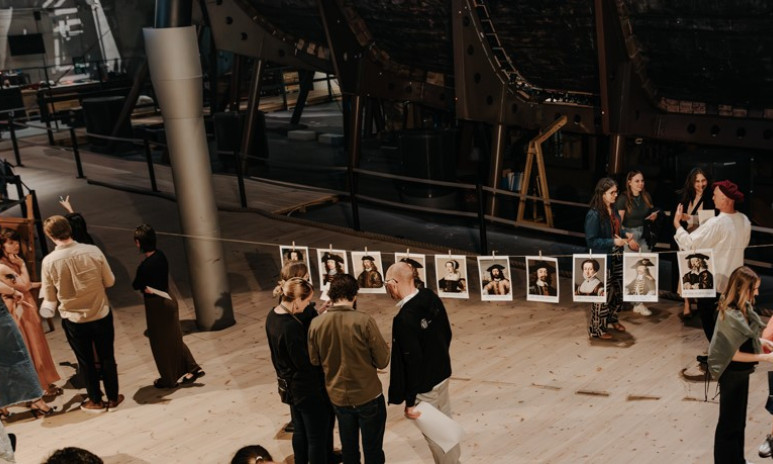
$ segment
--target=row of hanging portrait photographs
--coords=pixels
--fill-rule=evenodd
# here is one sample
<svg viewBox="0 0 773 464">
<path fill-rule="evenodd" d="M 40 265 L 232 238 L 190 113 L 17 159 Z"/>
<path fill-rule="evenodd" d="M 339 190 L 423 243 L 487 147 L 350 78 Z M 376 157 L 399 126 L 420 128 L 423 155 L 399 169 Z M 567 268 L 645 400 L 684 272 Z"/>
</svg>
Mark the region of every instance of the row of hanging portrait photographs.
<svg viewBox="0 0 773 464">
<path fill-rule="evenodd" d="M 282 263 L 294 260 L 305 262 L 309 270 L 318 269 L 321 299 L 327 300 L 327 289 L 333 276 L 340 273 L 350 273 L 347 254 L 351 254 L 352 274 L 357 280 L 361 293 L 386 293 L 382 256 L 380 251 L 348 251 L 339 249 L 317 249 L 316 266 L 312 266 L 308 246 L 279 246 Z M 656 302 L 658 298 L 659 255 L 655 253 L 624 253 L 622 265 L 623 283 L 623 300 L 629 302 Z M 607 299 L 607 254 L 584 254 L 572 255 L 573 302 L 605 303 Z M 677 252 L 682 298 L 715 297 L 713 251 L 709 249 Z M 526 255 L 526 301 L 559 303 L 560 294 L 558 258 Z M 482 301 L 510 301 L 514 299 L 509 256 L 477 256 Z M 441 298 L 469 299 L 467 256 L 462 255 L 433 255 L 436 274 L 435 288 Z M 427 286 L 427 255 L 397 252 L 394 262 L 407 262 L 414 270 L 414 276 L 419 286 Z"/>
</svg>

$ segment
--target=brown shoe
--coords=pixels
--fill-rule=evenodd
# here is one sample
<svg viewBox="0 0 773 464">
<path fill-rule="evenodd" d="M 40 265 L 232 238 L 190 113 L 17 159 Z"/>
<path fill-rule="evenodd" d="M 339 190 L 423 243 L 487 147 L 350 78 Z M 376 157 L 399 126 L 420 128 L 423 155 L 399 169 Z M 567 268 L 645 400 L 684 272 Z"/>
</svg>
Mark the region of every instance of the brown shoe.
<svg viewBox="0 0 773 464">
<path fill-rule="evenodd" d="M 103 401 L 98 402 L 94 402 L 88 398 L 87 400 L 81 403 L 80 408 L 82 410 L 89 413 L 101 413 L 106 411 L 106 405 Z"/>
<path fill-rule="evenodd" d="M 123 394 L 119 394 L 116 400 L 112 400 L 108 401 L 107 406 L 107 408 L 109 412 L 114 410 L 123 402 L 125 398 Z"/>
</svg>

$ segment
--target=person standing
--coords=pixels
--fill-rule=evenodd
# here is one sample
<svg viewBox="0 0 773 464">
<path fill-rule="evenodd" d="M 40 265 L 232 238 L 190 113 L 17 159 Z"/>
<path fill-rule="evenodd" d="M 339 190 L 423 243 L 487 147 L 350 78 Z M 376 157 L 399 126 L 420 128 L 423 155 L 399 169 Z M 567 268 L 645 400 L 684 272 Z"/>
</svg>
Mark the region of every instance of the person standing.
<svg viewBox="0 0 773 464">
<path fill-rule="evenodd" d="M 608 324 L 619 332 L 625 332 L 626 328 L 619 322 L 618 313 L 622 305 L 622 269 L 623 263 L 622 256 L 624 247 L 628 245 L 631 250 L 638 251 L 639 245 L 631 233 L 624 233 L 620 217 L 614 206 L 618 193 L 617 183 L 611 178 L 602 178 L 597 182 L 584 223 L 586 242 L 589 249 L 598 252 L 607 253 L 607 285 L 608 289 L 606 303 L 592 303 L 588 331 L 590 337 L 605 340 L 612 340 L 612 335 L 606 332 Z"/>
<path fill-rule="evenodd" d="M 135 245 L 145 257 L 138 267 L 132 286 L 143 294 L 148 335 L 151 349 L 160 377 L 153 382 L 154 388 L 176 388 L 179 381 L 184 384 L 190 384 L 206 374 L 194 359 L 183 339 L 179 321 L 179 313 L 177 301 L 154 294 L 152 289 L 169 293 L 169 265 L 164 253 L 156 248 L 156 232 L 150 225 L 142 224 L 135 229 L 134 236 Z"/>
<path fill-rule="evenodd" d="M 651 224 L 657 219 L 658 211 L 653 211 L 653 205 L 650 195 L 646 190 L 643 174 L 637 170 L 631 170 L 626 177 L 625 192 L 619 195 L 615 203 L 615 208 L 619 214 L 623 228 L 630 233 L 642 252 L 649 252 L 654 243 L 648 245 L 645 233 L 645 223 Z M 649 316 L 653 313 L 640 301 L 633 305 L 633 311 L 643 316 Z"/>
<path fill-rule="evenodd" d="M 706 338 L 710 341 L 714 330 L 716 304 L 720 293 L 726 291 L 730 273 L 744 264 L 744 251 L 750 242 L 751 226 L 749 219 L 742 213 L 736 210 L 736 204 L 744 202 L 744 195 L 733 182 L 726 180 L 713 183 L 713 201 L 720 214 L 710 218 L 696 229 L 688 233 L 682 225 L 684 208 L 681 204 L 677 206 L 673 221 L 676 232 L 674 238 L 679 247 L 684 250 L 694 250 L 706 248 L 713 249 L 714 265 L 714 281 L 717 294 L 714 298 L 697 298 L 697 305 Z"/>
<path fill-rule="evenodd" d="M 115 284 L 115 278 L 103 254 L 96 246 L 79 243 L 73 240 L 71 227 L 67 219 L 59 215 L 48 217 L 44 222 L 44 231 L 57 247 L 42 260 L 41 311 L 52 312 L 58 307 L 66 337 L 85 375 L 88 398 L 81 405 L 81 409 L 88 412 L 101 412 L 119 407 L 125 396 L 120 394 L 114 350 L 114 328 L 112 311 L 105 290 Z M 95 350 L 101 364 L 101 372 L 108 401 L 104 402 L 94 355 Z"/>
<path fill-rule="evenodd" d="M 764 325 L 754 308 L 754 298 L 759 294 L 760 278 L 749 267 L 743 266 L 733 271 L 719 302 L 717 320 L 709 348 L 708 363 L 710 373 L 719 382 L 719 415 L 714 437 L 714 462 L 724 464 L 743 464 L 747 462 L 744 457 L 745 428 L 749 385 L 749 377 L 759 361 L 773 362 L 773 353 L 762 354 L 762 342 L 770 349 L 773 343 L 760 338 Z"/>
<path fill-rule="evenodd" d="M 339 423 L 339 428 L 344 464 L 360 463 L 359 438 L 361 433 L 364 459 L 365 464 L 384 464 L 383 441 L 386 422 L 386 406 L 377 370 L 387 367 L 390 357 L 389 348 L 372 317 L 355 309 L 358 290 L 356 279 L 348 274 L 339 274 L 332 279 L 328 293 L 332 306 L 323 314 L 313 320 L 308 333 L 308 350 L 311 364 L 322 366 L 325 377 L 325 386 Z"/>
<path fill-rule="evenodd" d="M 31 291 L 40 286 L 40 282 L 31 282 L 30 274 L 25 261 L 21 254 L 21 237 L 17 231 L 3 228 L 0 232 L 0 274 L 9 278 L 10 282 L 6 283 L 23 294 L 23 299 L 17 304 L 12 297 L 5 297 L 5 302 L 10 313 L 18 325 L 31 357 L 45 396 L 54 396 L 62 393 L 62 389 L 54 385 L 60 378 L 46 338 L 42 328 L 36 300 Z"/>
<path fill-rule="evenodd" d="M 398 262 L 388 268 L 386 275 L 387 291 L 396 302 L 399 310 L 393 320 L 390 383 L 388 394 L 390 404 L 405 404 L 404 415 L 410 419 L 416 419 L 422 414 L 415 409 L 417 402 L 427 402 L 449 417 L 451 416 L 451 408 L 449 396 L 449 383 L 452 370 L 449 351 L 452 335 L 451 328 L 445 308 L 439 297 L 429 289 L 416 289 L 412 269 L 408 264 Z M 452 464 L 459 462 L 461 452 L 459 443 L 447 452 L 425 435 L 435 463 Z"/>
<path fill-rule="evenodd" d="M 325 389 L 323 373 L 321 368 L 310 363 L 307 334 L 310 321 L 302 319 L 305 309 L 313 306 L 311 302 L 313 295 L 312 285 L 302 277 L 293 277 L 278 285 L 274 292 L 274 296 L 279 296 L 279 302 L 269 313 L 266 320 L 266 331 L 273 365 L 276 372 L 282 401 L 290 406 L 294 429 L 292 440 L 295 463 L 327 464 L 332 446 L 332 421 L 333 411 Z"/>
<path fill-rule="evenodd" d="M 701 211 L 714 211 L 714 205 L 711 197 L 707 192 L 711 183 L 708 178 L 707 174 L 703 169 L 696 167 L 689 172 L 682 189 L 677 192 L 680 196 L 680 203 L 683 209 L 681 220 L 682 227 L 689 233 L 698 228 L 700 224 Z M 691 302 L 695 303 L 694 299 L 684 298 L 684 306 L 680 319 L 684 322 L 692 318 L 693 314 L 691 311 Z M 677 288 L 681 289 L 680 283 L 677 278 Z M 675 269 L 677 265 L 676 258 L 673 263 Z"/>
</svg>

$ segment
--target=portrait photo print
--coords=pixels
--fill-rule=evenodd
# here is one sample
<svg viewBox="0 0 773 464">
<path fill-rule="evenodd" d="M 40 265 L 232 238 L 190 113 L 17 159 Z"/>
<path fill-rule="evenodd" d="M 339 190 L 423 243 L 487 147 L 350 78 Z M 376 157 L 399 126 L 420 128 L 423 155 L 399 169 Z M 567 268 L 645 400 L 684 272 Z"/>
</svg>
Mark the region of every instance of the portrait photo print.
<svg viewBox="0 0 773 464">
<path fill-rule="evenodd" d="M 414 274 L 414 280 L 417 288 L 425 288 L 427 280 L 426 257 L 424 254 L 395 253 L 395 262 L 404 262 L 408 264 L 413 268 Z"/>
<path fill-rule="evenodd" d="M 328 301 L 327 291 L 331 280 L 336 274 L 348 273 L 348 264 L 345 250 L 325 249 L 317 249 L 318 258 L 317 263 L 319 267 L 320 281 L 320 299 Z"/>
<path fill-rule="evenodd" d="M 477 256 L 479 269 L 481 294 L 481 301 L 512 301 L 513 297 L 511 275 L 508 256 Z"/>
<path fill-rule="evenodd" d="M 469 298 L 468 274 L 466 257 L 462 255 L 449 255 L 435 255 L 434 259 L 435 263 L 436 283 L 438 291 L 438 295 L 442 298 L 456 298 L 465 299 Z"/>
<path fill-rule="evenodd" d="M 606 280 L 607 258 L 605 254 L 586 254 L 573 254 L 573 302 L 606 303 Z"/>
<path fill-rule="evenodd" d="M 655 253 L 624 253 L 623 258 L 623 301 L 630 302 L 658 302 L 658 285 L 659 255 Z"/>
<path fill-rule="evenodd" d="M 309 281 L 312 281 L 312 277 L 313 269 L 310 263 L 309 248 L 304 246 L 282 245 L 279 248 L 280 252 L 281 266 L 283 266 L 289 262 L 295 260 L 305 263 L 309 271 Z"/>
<path fill-rule="evenodd" d="M 384 284 L 384 269 L 382 261 L 381 252 L 377 251 L 351 251 L 352 267 L 352 275 L 356 278 L 359 288 L 359 293 L 386 293 L 386 288 Z"/>
<path fill-rule="evenodd" d="M 677 253 L 679 272 L 680 277 L 679 282 L 682 297 L 687 298 L 712 298 L 716 296 L 714 277 L 714 269 L 713 250 L 709 249 L 701 249 L 690 251 L 681 251 Z"/>
<path fill-rule="evenodd" d="M 526 285 L 527 289 L 526 296 L 527 301 L 534 301 L 554 303 L 559 303 L 558 263 L 557 258 L 544 257 L 538 256 L 526 256 L 526 276 L 527 280 Z"/>
</svg>

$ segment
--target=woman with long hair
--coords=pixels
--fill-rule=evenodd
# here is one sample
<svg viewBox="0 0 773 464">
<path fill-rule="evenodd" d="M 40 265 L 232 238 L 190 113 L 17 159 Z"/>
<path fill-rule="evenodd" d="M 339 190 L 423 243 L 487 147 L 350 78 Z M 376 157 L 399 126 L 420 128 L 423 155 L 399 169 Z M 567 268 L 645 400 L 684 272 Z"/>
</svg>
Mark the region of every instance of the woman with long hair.
<svg viewBox="0 0 773 464">
<path fill-rule="evenodd" d="M 61 379 L 57 370 L 48 344 L 42 328 L 36 300 L 31 290 L 40 287 L 40 282 L 31 282 L 30 275 L 21 252 L 21 238 L 17 231 L 4 228 L 0 230 L 0 274 L 3 278 L 4 283 L 19 291 L 23 296 L 20 302 L 16 302 L 13 297 L 3 296 L 6 305 L 11 315 L 17 324 L 32 359 L 40 384 L 45 396 L 54 396 L 62 393 L 62 389 L 54 384 Z"/>
<path fill-rule="evenodd" d="M 279 303 L 269 311 L 266 321 L 266 331 L 273 364 L 276 372 L 281 401 L 290 405 L 294 429 L 292 441 L 295 463 L 327 464 L 332 447 L 331 419 L 334 413 L 325 389 L 323 373 L 321 367 L 312 365 L 309 358 L 307 336 L 310 320 L 304 321 L 299 317 L 310 305 L 313 295 L 312 284 L 303 277 L 293 277 L 280 283 L 274 290 L 274 296 L 279 296 Z"/>
<path fill-rule="evenodd" d="M 765 326 L 754 308 L 754 299 L 759 293 L 760 279 L 755 272 L 746 266 L 742 266 L 733 271 L 725 291 L 720 298 L 718 306 L 718 315 L 708 354 L 708 367 L 711 374 L 719 382 L 719 416 L 714 438 L 714 459 L 715 463 L 744 464 L 744 435 L 750 374 L 754 371 L 754 367 L 759 361 L 773 362 L 773 353 L 762 353 L 762 343 L 768 348 L 773 347 L 773 343 L 760 338 L 762 331 Z"/>
<path fill-rule="evenodd" d="M 154 387 L 161 389 L 178 387 L 178 381 L 184 384 L 191 384 L 205 374 L 184 342 L 179 321 L 179 313 L 177 301 L 163 297 L 153 291 L 169 292 L 169 266 L 165 254 L 156 248 L 156 232 L 150 225 L 142 224 L 135 229 L 134 236 L 135 244 L 144 257 L 137 269 L 135 278 L 132 285 L 134 289 L 143 293 L 148 336 L 154 360 L 160 377 L 153 382 Z"/>
<path fill-rule="evenodd" d="M 680 203 L 684 211 L 680 220 L 683 226 L 688 233 L 696 229 L 700 224 L 700 212 L 714 210 L 713 198 L 709 187 L 711 182 L 707 174 L 703 169 L 696 167 L 689 172 L 684 185 L 677 193 L 680 197 Z M 679 318 L 684 322 L 692 316 L 691 307 L 691 302 L 689 298 L 684 298 L 684 304 L 683 311 Z M 681 284 L 676 286 L 681 289 Z"/>
<path fill-rule="evenodd" d="M 641 251 L 648 252 L 654 243 L 648 244 L 645 235 L 645 222 L 651 223 L 657 219 L 658 211 L 654 211 L 652 200 L 645 187 L 644 177 L 641 171 L 633 170 L 627 174 L 625 184 L 625 192 L 619 194 L 615 206 L 620 216 L 624 228 L 632 234 L 633 238 L 638 244 Z M 651 312 L 642 302 L 634 304 L 633 311 L 644 316 L 650 316 Z"/>
<path fill-rule="evenodd" d="M 638 251 L 638 243 L 630 233 L 625 233 L 618 212 L 614 207 L 618 194 L 618 185 L 612 178 L 602 178 L 597 182 L 590 204 L 590 208 L 586 215 L 584 226 L 587 246 L 590 250 L 607 254 L 607 303 L 592 303 L 588 331 L 590 337 L 605 340 L 611 339 L 612 335 L 606 332 L 609 325 L 618 332 L 625 332 L 625 327 L 619 322 L 618 313 L 622 305 L 622 257 L 623 249 L 627 244 L 633 251 Z"/>
</svg>

